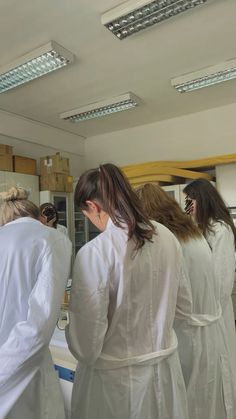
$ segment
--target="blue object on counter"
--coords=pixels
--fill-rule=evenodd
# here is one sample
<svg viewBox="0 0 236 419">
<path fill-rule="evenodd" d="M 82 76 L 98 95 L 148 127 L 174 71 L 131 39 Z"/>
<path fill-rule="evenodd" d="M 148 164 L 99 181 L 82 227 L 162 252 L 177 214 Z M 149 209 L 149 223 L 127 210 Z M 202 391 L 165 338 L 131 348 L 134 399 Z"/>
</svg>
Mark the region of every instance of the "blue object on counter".
<svg viewBox="0 0 236 419">
<path fill-rule="evenodd" d="M 68 381 L 73 382 L 74 380 L 75 371 L 69 369 L 55 364 L 54 366 L 56 371 L 58 371 L 59 378 Z"/>
</svg>

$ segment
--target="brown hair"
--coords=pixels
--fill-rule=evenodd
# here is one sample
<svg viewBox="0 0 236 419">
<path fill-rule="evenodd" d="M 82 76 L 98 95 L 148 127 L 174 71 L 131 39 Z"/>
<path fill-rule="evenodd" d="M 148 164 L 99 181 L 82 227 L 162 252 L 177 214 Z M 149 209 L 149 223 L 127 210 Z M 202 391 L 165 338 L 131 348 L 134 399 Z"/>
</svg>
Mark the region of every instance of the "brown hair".
<svg viewBox="0 0 236 419">
<path fill-rule="evenodd" d="M 25 189 L 18 187 L 12 187 L 6 192 L 1 192 L 0 195 L 1 204 L 0 207 L 0 226 L 4 225 L 9 222 L 22 217 L 31 217 L 38 220 L 40 216 L 39 209 L 35 204 L 28 200 L 28 193 Z"/>
<path fill-rule="evenodd" d="M 146 240 L 151 242 L 155 230 L 150 221 L 143 211 L 141 203 L 125 176 L 117 166 L 108 163 L 100 166 L 99 168 L 89 170 L 82 174 L 76 186 L 75 193 L 75 203 L 81 210 L 87 210 L 88 208 L 86 201 L 96 201 L 100 204 L 102 209 L 109 215 L 113 222 L 117 227 L 124 228 L 124 222 L 128 227 L 128 239 L 134 239 L 135 243 L 135 251 L 143 246 Z"/>
<path fill-rule="evenodd" d="M 149 183 L 139 187 L 136 191 L 137 195 L 141 199 L 144 210 L 150 218 L 162 224 L 168 228 L 179 240 L 186 241 L 191 238 L 197 238 L 201 236 L 201 232 L 193 222 L 181 209 L 179 205 L 176 200 L 171 197 L 157 184 L 153 184 Z"/>
<path fill-rule="evenodd" d="M 196 200 L 196 211 L 195 218 L 198 225 L 202 231 L 205 236 L 209 232 L 213 232 L 212 222 L 223 222 L 231 228 L 234 235 L 235 243 L 236 245 L 236 229 L 232 219 L 230 213 L 217 189 L 211 184 L 211 182 L 205 179 L 200 178 L 193 181 L 186 186 L 183 191 L 187 196 L 188 198 Z"/>
</svg>

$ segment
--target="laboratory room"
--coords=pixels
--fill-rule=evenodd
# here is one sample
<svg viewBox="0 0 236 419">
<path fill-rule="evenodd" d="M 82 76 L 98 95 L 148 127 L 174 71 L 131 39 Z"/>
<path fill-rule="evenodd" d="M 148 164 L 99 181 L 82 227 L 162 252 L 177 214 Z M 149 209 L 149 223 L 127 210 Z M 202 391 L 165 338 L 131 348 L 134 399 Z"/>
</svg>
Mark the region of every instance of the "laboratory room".
<svg viewBox="0 0 236 419">
<path fill-rule="evenodd" d="M 235 274 L 236 216 L 236 51 L 236 0 L 91 0 L 49 1 L 9 0 L 0 2 L 0 244 L 1 263 L 0 268 L 1 293 L 0 298 L 0 419 L 236 419 L 236 278 Z"/>
</svg>

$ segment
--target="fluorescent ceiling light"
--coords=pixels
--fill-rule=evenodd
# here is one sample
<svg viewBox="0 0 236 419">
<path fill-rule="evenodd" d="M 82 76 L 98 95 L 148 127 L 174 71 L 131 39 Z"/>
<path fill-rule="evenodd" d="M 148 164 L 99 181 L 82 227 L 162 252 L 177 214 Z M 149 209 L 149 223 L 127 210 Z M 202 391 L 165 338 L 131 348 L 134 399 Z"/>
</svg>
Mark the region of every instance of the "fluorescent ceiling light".
<svg viewBox="0 0 236 419">
<path fill-rule="evenodd" d="M 1 93 L 37 78 L 65 66 L 73 61 L 74 55 L 58 44 L 51 40 L 49 43 L 34 50 L 6 66 L 0 68 L 0 93 Z"/>
<path fill-rule="evenodd" d="M 195 72 L 180 76 L 171 80 L 172 86 L 181 93 L 183 93 L 209 86 L 216 84 L 236 78 L 236 59 L 231 59 L 226 62 L 202 69 Z"/>
<path fill-rule="evenodd" d="M 99 117 L 110 115 L 110 114 L 126 110 L 135 107 L 140 103 L 140 99 L 136 97 L 133 93 L 126 93 L 115 98 L 94 103 L 90 104 L 89 105 L 60 114 L 61 119 L 69 120 L 71 122 L 78 122 L 87 120 Z"/>
<path fill-rule="evenodd" d="M 180 13 L 184 12 L 199 5 L 204 3 L 209 0 L 156 0 L 152 1 L 148 0 L 130 0 L 104 13 L 101 18 L 102 24 L 116 36 L 121 40 L 133 34 L 153 25 L 161 22 Z"/>
</svg>

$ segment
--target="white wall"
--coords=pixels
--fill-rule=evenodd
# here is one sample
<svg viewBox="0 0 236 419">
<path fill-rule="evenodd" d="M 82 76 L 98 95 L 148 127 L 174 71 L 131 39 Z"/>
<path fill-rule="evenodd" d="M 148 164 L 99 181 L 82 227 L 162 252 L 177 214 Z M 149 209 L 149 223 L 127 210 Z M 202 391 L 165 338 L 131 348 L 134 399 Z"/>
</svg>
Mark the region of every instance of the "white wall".
<svg viewBox="0 0 236 419">
<path fill-rule="evenodd" d="M 30 120 L 4 111 L 0 111 L 0 144 L 13 145 L 13 154 L 20 155 L 37 159 L 37 163 L 39 164 L 39 158 L 48 155 L 54 154 L 59 151 L 63 157 L 68 157 L 70 160 L 70 170 L 73 177 L 78 177 L 84 169 L 84 138 L 71 133 Z"/>
<path fill-rule="evenodd" d="M 236 190 L 235 186 L 236 176 L 236 163 L 231 163 L 233 164 L 222 165 L 216 166 L 216 186 L 218 190 L 225 202 L 227 206 L 232 207 L 236 207 Z"/>
<path fill-rule="evenodd" d="M 61 152 L 61 155 L 70 159 L 70 171 L 72 176 L 76 178 L 84 171 L 84 156 L 80 156 L 79 154 L 74 154 L 66 152 L 57 148 L 43 146 L 25 141 L 15 138 L 0 135 L 0 144 L 5 144 L 13 146 L 13 154 L 33 158 L 37 160 L 37 172 L 39 175 L 39 167 L 40 157 L 42 157 L 55 154 L 57 152 Z"/>
<path fill-rule="evenodd" d="M 216 108 L 201 112 L 167 120 L 134 128 L 88 138 L 85 141 L 85 164 L 86 168 L 96 167 L 99 163 L 112 162 L 121 166 L 143 162 L 159 160 L 189 160 L 225 154 L 236 153 L 236 104 Z"/>
</svg>

